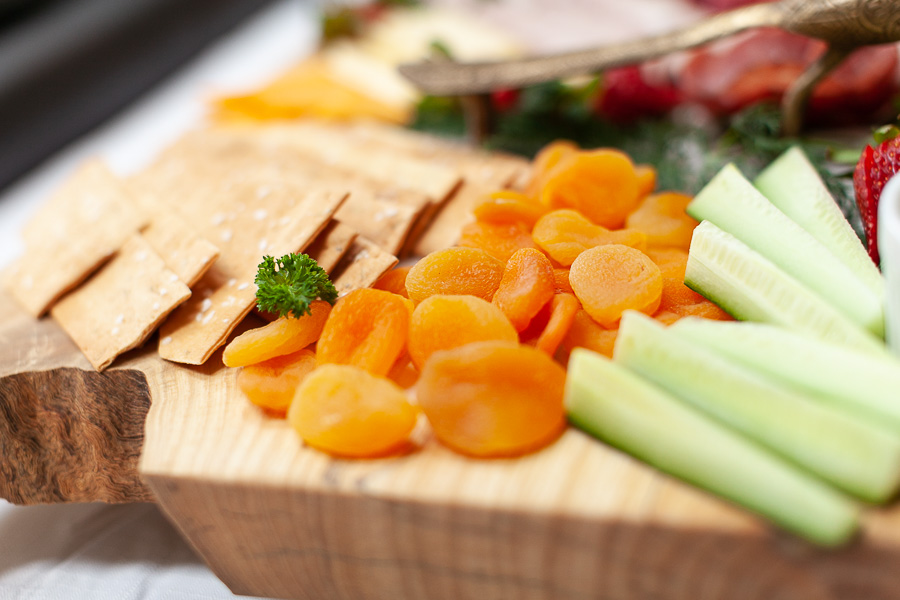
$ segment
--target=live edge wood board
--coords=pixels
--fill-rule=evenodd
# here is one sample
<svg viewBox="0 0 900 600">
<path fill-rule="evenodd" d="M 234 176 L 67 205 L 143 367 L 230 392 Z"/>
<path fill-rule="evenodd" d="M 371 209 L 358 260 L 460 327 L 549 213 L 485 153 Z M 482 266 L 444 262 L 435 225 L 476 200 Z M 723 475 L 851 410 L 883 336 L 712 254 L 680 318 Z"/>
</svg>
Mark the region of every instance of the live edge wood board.
<svg viewBox="0 0 900 600">
<path fill-rule="evenodd" d="M 109 502 L 156 501 L 218 576 L 236 593 L 289 598 L 329 599 L 704 600 L 876 600 L 900 598 L 900 509 L 867 510 L 862 535 L 849 547 L 836 551 L 820 550 L 773 529 L 743 511 L 661 474 L 573 430 L 545 451 L 517 460 L 481 461 L 464 459 L 429 439 L 421 449 L 399 458 L 364 461 L 335 460 L 303 446 L 283 421 L 264 416 L 235 391 L 235 375 L 215 355 L 205 367 L 191 368 L 164 362 L 150 349 L 132 351 L 109 370 L 97 374 L 52 320 L 34 321 L 5 296 L 0 299 L 0 495 L 18 504 L 97 500 Z"/>
</svg>

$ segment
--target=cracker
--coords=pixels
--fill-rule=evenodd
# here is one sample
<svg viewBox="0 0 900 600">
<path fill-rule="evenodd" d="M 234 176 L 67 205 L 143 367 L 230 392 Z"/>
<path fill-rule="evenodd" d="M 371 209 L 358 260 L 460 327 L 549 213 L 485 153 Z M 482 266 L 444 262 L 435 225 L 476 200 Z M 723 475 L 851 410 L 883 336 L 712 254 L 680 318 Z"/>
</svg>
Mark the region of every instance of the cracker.
<svg viewBox="0 0 900 600">
<path fill-rule="evenodd" d="M 350 192 L 350 197 L 336 216 L 392 254 L 398 254 L 414 225 L 423 213 L 433 214 L 439 206 L 423 193 L 399 187 L 396 182 L 379 181 L 336 166 L 323 164 L 317 160 L 280 143 L 263 140 L 250 131 L 235 128 L 200 131 L 187 136 L 166 151 L 147 172 L 139 176 L 142 184 L 156 188 L 160 194 L 177 195 L 177 188 L 189 177 L 219 178 L 222 170 L 235 173 L 252 172 L 277 180 L 289 179 L 303 185 L 332 188 Z"/>
<path fill-rule="evenodd" d="M 306 248 L 305 252 L 316 261 L 318 265 L 328 273 L 332 273 L 342 258 L 350 249 L 358 234 L 357 232 L 348 226 L 333 219 L 316 237 L 314 241 Z"/>
<path fill-rule="evenodd" d="M 450 197 L 462 181 L 460 174 L 453 168 L 434 164 L 430 160 L 408 155 L 400 155 L 387 151 L 376 151 L 359 143 L 352 136 L 342 135 L 333 127 L 306 121 L 300 123 L 259 128 L 252 133 L 260 143 L 290 148 L 324 164 L 360 174 L 376 181 L 388 182 L 401 188 L 425 194 L 432 202 L 440 204 Z"/>
<path fill-rule="evenodd" d="M 517 187 L 530 176 L 531 164 L 526 158 L 500 152 L 483 150 L 466 144 L 402 128 L 395 127 L 372 121 L 360 121 L 349 127 L 349 135 L 377 150 L 415 156 L 452 169 L 460 173 L 465 180 L 481 183 L 487 186 L 499 188 Z"/>
<path fill-rule="evenodd" d="M 395 255 L 399 253 L 405 242 L 417 217 L 422 213 L 422 208 L 385 199 L 361 185 L 352 185 L 348 199 L 336 214 L 336 218 L 369 239 L 387 253 Z"/>
<path fill-rule="evenodd" d="M 358 236 L 349 250 L 335 270 L 335 275 L 332 279 L 340 297 L 353 290 L 372 286 L 383 274 L 395 266 L 399 262 L 396 257 L 383 251 L 375 244 L 363 237 Z"/>
<path fill-rule="evenodd" d="M 219 249 L 203 237 L 183 219 L 178 215 L 175 209 L 145 190 L 132 188 L 131 192 L 138 206 L 151 220 L 142 234 L 144 238 L 172 271 L 186 284 L 191 287 L 197 282 L 219 256 Z"/>
<path fill-rule="evenodd" d="M 474 207 L 488 196 L 495 189 L 477 184 L 466 182 L 443 207 L 426 222 L 421 232 L 415 231 L 410 238 L 413 242 L 411 249 L 412 254 L 423 256 L 431 252 L 449 247 L 457 243 L 462 227 L 467 223 L 474 220 L 473 211 Z"/>
<path fill-rule="evenodd" d="M 89 279 L 54 305 L 50 313 L 77 345 L 97 370 L 103 370 L 119 355 L 142 344 L 173 309 L 192 294 L 189 289 L 153 250 L 149 243 L 139 234 L 133 234 L 120 249 L 117 254 Z"/>
<path fill-rule="evenodd" d="M 193 222 L 203 223 L 208 233 L 219 233 L 213 238 L 221 241 L 219 258 L 196 285 L 191 299 L 178 308 L 161 328 L 159 351 L 162 358 L 185 364 L 201 364 L 205 362 L 253 307 L 255 303 L 255 287 L 253 283 L 258 264 L 264 254 L 276 256 L 303 251 L 324 228 L 345 198 L 344 194 L 323 190 L 303 191 L 285 182 L 271 183 L 264 194 L 259 193 L 261 184 L 251 179 L 225 187 L 228 194 L 212 200 L 204 196 L 184 203 L 183 207 Z"/>
<path fill-rule="evenodd" d="M 129 237 L 147 224 L 147 219 L 133 204 L 122 182 L 100 161 L 93 160 L 81 166 L 38 212 L 23 230 L 25 249 L 23 256 L 13 264 L 7 283 L 13 296 L 28 312 L 36 317 L 43 315 L 61 296 L 78 285 L 114 254 Z"/>
</svg>

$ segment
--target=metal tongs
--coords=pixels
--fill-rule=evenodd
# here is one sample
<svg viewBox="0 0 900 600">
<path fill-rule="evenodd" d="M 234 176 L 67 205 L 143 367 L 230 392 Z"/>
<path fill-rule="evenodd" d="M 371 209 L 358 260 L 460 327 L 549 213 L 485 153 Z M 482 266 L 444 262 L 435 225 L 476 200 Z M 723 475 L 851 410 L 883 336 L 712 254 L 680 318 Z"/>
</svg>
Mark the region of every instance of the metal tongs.
<svg viewBox="0 0 900 600">
<path fill-rule="evenodd" d="M 521 87 L 550 80 L 594 73 L 607 69 L 641 62 L 673 52 L 692 48 L 752 28 L 770 26 L 822 40 L 828 44 L 826 52 L 792 83 L 782 100 L 783 134 L 796 136 L 802 128 L 806 104 L 816 84 L 858 47 L 900 41 L 900 0 L 782 0 L 778 2 L 753 5 L 718 14 L 686 28 L 671 33 L 629 42 L 556 55 L 497 62 L 429 62 L 400 65 L 400 72 L 424 92 L 432 95 L 461 96 L 467 99 L 468 126 L 473 137 L 481 140 L 489 128 L 489 107 L 486 94 L 496 89 Z"/>
</svg>

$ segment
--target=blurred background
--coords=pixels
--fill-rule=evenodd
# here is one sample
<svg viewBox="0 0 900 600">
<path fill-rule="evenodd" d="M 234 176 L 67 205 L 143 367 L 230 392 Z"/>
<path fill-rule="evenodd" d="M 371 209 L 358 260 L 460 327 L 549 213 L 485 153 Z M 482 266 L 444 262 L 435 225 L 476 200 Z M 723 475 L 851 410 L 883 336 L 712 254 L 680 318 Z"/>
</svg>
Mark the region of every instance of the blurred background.
<svg viewBox="0 0 900 600">
<path fill-rule="evenodd" d="M 300 64 L 267 87 L 210 105 L 218 117 L 261 120 L 312 115 L 327 118 L 374 117 L 450 135 L 463 134 L 462 113 L 450 102 L 422 98 L 393 71 L 398 63 L 425 59 L 438 51 L 455 60 L 497 59 L 586 48 L 668 31 L 753 0 L 384 0 L 340 2 L 295 0 L 315 12 L 320 36 L 315 68 Z M 87 132 L 136 100 L 193 56 L 274 2 L 265 0 L 0 0 L 0 190 L 68 142 Z M 609 140 L 608 126 L 601 132 L 594 123 L 621 125 L 693 111 L 691 127 L 702 128 L 759 102 L 777 102 L 787 85 L 824 50 L 823 44 L 779 31 L 765 30 L 742 35 L 708 48 L 531 91 L 497 90 L 491 101 L 503 119 L 493 146 L 529 155 L 555 137 L 569 137 L 586 146 Z M 810 108 L 810 123 L 828 127 L 880 122 L 896 115 L 897 47 L 868 48 L 842 66 L 815 93 Z M 704 117 L 698 121 L 696 108 L 701 107 Z"/>
<path fill-rule="evenodd" d="M 142 94 L 189 58 L 271 1 L 264 0 L 0 0 L 0 187 L 4 186 L 57 148 L 89 130 Z"/>
</svg>

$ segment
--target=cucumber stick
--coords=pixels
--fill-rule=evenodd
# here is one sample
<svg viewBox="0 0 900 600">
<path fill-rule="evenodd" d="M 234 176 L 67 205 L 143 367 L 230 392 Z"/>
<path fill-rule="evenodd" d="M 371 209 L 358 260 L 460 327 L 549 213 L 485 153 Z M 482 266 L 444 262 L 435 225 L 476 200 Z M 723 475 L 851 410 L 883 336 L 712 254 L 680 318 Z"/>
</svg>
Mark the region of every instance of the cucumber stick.
<svg viewBox="0 0 900 600">
<path fill-rule="evenodd" d="M 795 146 L 785 152 L 761 172 L 754 181 L 754 186 L 787 216 L 807 231 L 853 271 L 856 276 L 878 297 L 884 296 L 884 280 L 878 268 L 868 255 L 867 251 L 847 220 L 814 167 L 800 148 Z"/>
<path fill-rule="evenodd" d="M 773 385 L 757 375 L 666 329 L 651 318 L 635 311 L 628 311 L 621 322 L 614 353 L 615 361 L 653 382 L 698 409 L 843 490 L 868 501 L 883 502 L 891 497 L 900 483 L 900 439 L 859 419 L 849 418 L 844 412 L 782 387 Z"/>
<path fill-rule="evenodd" d="M 722 322 L 696 318 L 686 318 L 678 321 L 669 329 L 680 337 L 697 343 L 733 361 L 753 369 L 772 380 L 816 396 L 822 400 L 850 412 L 900 436 L 900 361 L 887 355 L 883 357 L 862 353 L 775 326 L 756 323 Z"/>
<path fill-rule="evenodd" d="M 846 318 L 833 307 L 768 260 L 731 235 L 723 231 L 710 222 L 704 221 L 694 229 L 685 276 L 685 284 L 710 299 L 738 319 L 771 323 L 804 332 L 823 339 L 876 353 L 887 353 L 886 347 L 881 341 Z"/>
<path fill-rule="evenodd" d="M 688 206 L 687 212 L 697 220 L 707 220 L 733 235 L 830 303 L 849 319 L 880 337 L 884 336 L 884 316 L 883 297 L 875 293 L 856 276 L 853 271 L 810 234 L 778 209 L 747 180 L 734 165 L 727 165 L 698 193 Z"/>
<path fill-rule="evenodd" d="M 836 546 L 848 540 L 858 526 L 858 511 L 852 502 L 837 492 L 741 436 L 691 408 L 659 388 L 598 354 L 582 349 L 575 349 L 570 359 L 565 398 L 568 415 L 574 425 L 610 444 L 666 472 L 732 501 L 773 521 L 786 529 L 821 545 Z"/>
</svg>

